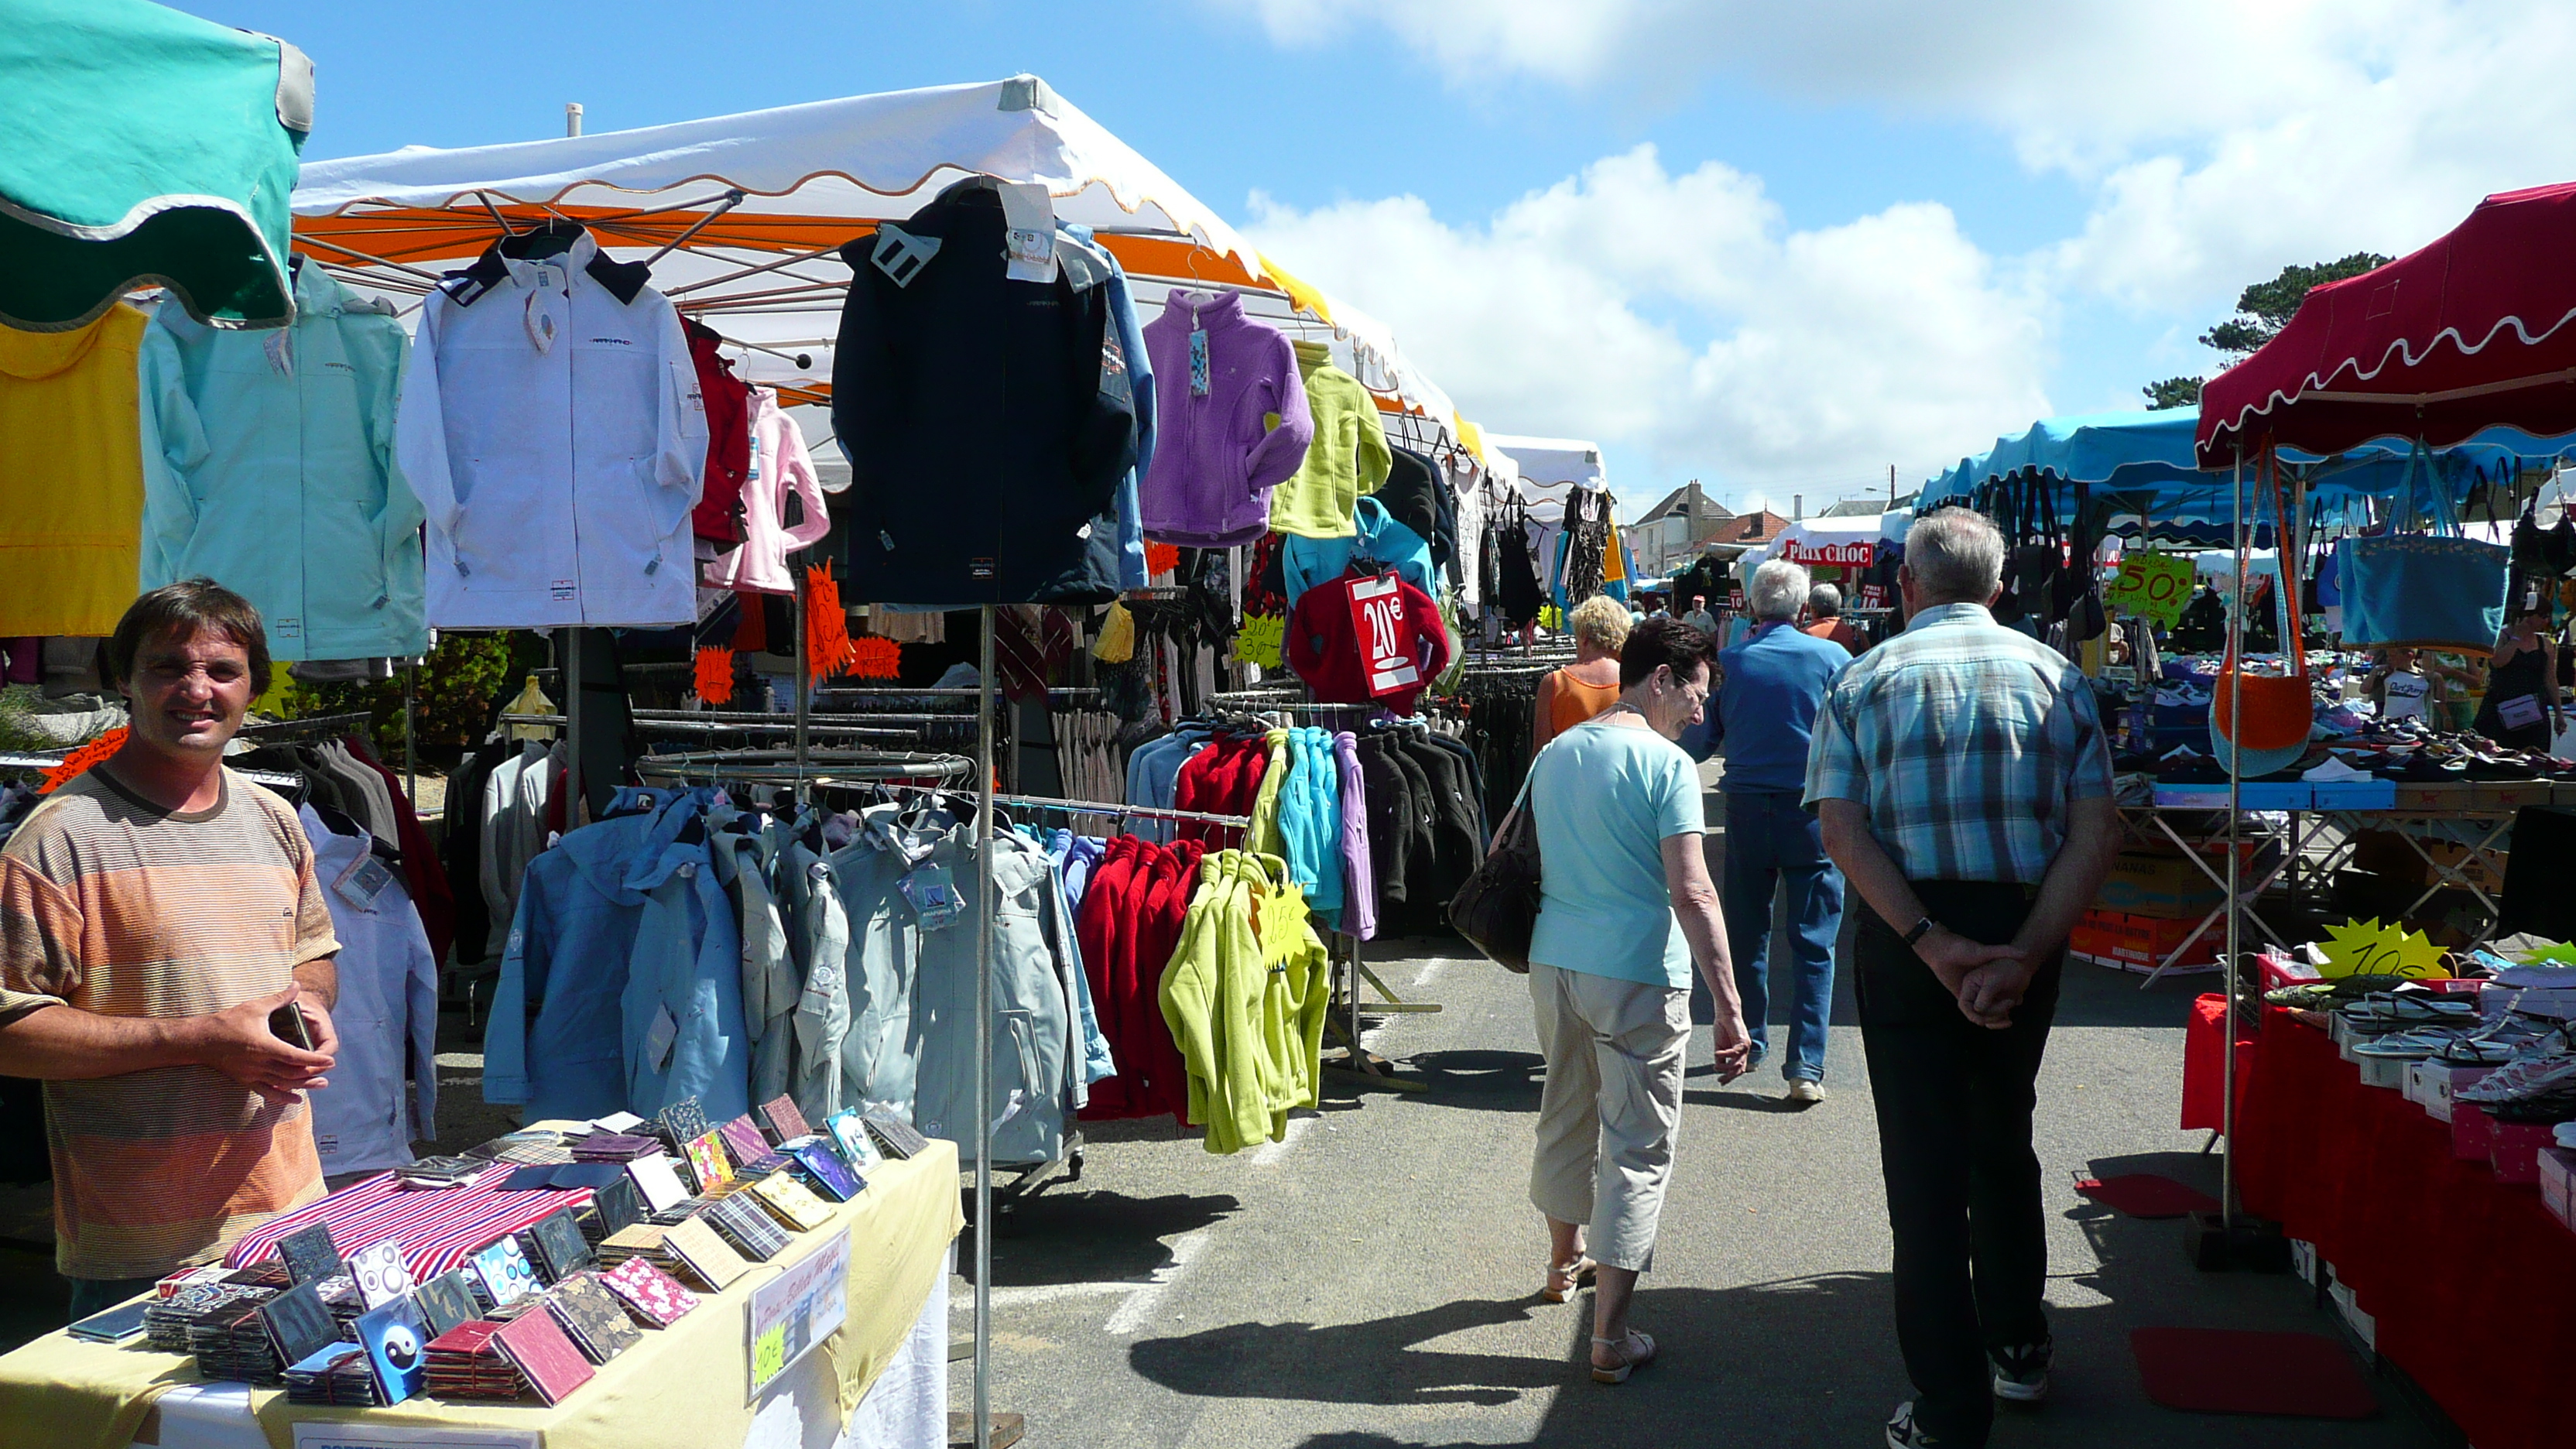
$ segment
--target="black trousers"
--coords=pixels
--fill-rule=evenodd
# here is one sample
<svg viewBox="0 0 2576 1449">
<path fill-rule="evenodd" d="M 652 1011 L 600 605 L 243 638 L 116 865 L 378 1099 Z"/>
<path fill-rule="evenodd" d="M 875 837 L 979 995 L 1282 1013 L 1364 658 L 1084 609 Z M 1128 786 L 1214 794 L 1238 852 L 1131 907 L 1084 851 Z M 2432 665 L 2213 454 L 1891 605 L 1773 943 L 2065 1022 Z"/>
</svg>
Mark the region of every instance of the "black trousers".
<svg viewBox="0 0 2576 1449">
<path fill-rule="evenodd" d="M 2035 1087 L 2059 991 L 2062 956 L 2043 964 L 2008 1029 L 1994 1030 L 1969 1022 L 1941 982 L 1889 924 L 1856 899 L 1861 909 L 1855 944 L 1856 990 L 1876 1111 L 1894 1252 L 1894 1298 L 1900 1348 L 1915 1387 L 1917 1423 L 1949 1444 L 1983 1445 L 1994 1415 L 1986 1350 L 2036 1342 L 2048 1336 L 2042 1301 L 2047 1262 L 2038 1160 L 2031 1144 Z M 1913 882 L 1927 912 L 1951 930 L 1984 944 L 2007 943 L 2029 913 L 2031 891 L 2013 883 Z"/>
</svg>

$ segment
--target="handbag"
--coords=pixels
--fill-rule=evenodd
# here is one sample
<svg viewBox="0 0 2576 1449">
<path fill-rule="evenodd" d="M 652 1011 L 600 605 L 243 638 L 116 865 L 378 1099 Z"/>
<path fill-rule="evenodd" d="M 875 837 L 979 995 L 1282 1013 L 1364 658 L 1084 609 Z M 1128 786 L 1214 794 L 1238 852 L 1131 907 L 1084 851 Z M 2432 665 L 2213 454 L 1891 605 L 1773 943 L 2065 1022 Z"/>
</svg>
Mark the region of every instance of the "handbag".
<svg viewBox="0 0 2576 1449">
<path fill-rule="evenodd" d="M 1526 975 L 1534 928 L 1540 906 L 1542 866 L 1538 836 L 1528 800 L 1529 784 L 1527 778 L 1485 858 L 1459 887 L 1446 909 L 1451 926 L 1480 952 L 1509 971 Z"/>
<path fill-rule="evenodd" d="M 2502 633 L 2511 549 L 2462 537 L 2442 487 L 2435 481 L 2429 451 L 2420 439 L 2414 445 L 2388 535 L 2343 539 L 2336 560 L 2345 601 L 2343 634 L 2346 644 L 2446 649 L 2484 658 Z M 2414 493 L 2425 493 L 2433 531 L 2427 534 L 2397 534 L 2393 529 L 2415 511 Z"/>
<path fill-rule="evenodd" d="M 2315 721 L 2298 607 L 2286 607 L 2287 629 L 2284 645 L 2292 670 L 2287 676 L 2254 675 L 2241 669 L 2233 651 L 2226 657 L 2213 687 L 2209 727 L 2215 751 L 2222 764 L 2235 755 L 2237 773 L 2247 778 L 2272 773 L 2293 764 L 2307 749 Z M 2266 452 L 2264 480 L 2275 522 L 2276 544 L 2283 538 L 2277 480 Z M 2278 556 L 2295 559 L 2295 551 L 2282 546 Z M 2276 588 L 2271 597 L 2283 601 L 2282 592 Z"/>
</svg>

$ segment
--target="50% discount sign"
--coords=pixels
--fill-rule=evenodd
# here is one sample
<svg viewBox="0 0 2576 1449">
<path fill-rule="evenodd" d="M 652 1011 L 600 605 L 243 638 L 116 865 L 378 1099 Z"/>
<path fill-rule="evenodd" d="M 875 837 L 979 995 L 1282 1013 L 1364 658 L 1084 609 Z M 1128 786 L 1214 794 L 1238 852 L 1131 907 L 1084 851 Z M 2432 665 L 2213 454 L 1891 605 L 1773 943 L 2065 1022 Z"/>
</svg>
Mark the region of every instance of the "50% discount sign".
<svg viewBox="0 0 2576 1449">
<path fill-rule="evenodd" d="M 2104 601 L 2113 614 L 2141 616 L 2161 626 L 2172 627 L 2189 601 L 2194 587 L 2194 567 L 2189 559 L 2152 551 L 2128 555 L 2123 561 Z"/>
</svg>

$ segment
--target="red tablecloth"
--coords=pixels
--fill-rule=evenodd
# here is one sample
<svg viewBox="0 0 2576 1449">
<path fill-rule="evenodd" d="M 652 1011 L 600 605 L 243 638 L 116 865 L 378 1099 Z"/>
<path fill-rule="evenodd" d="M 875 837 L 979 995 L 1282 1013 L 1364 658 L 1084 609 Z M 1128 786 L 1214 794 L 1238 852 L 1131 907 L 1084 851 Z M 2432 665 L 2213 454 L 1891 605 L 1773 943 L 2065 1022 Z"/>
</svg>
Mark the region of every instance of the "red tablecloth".
<svg viewBox="0 0 2576 1449">
<path fill-rule="evenodd" d="M 2485 1165 L 2454 1158 L 2449 1129 L 2394 1090 L 2365 1088 L 2325 1034 L 2278 1011 L 2267 1011 L 2255 1049 L 2252 1089 L 2241 1100 L 2236 1171 L 2245 1207 L 2313 1243 L 2376 1321 L 2377 1351 L 2412 1377 L 2480 1449 L 2532 1449 L 2576 1443 L 2576 1401 L 2569 1398 L 2566 1365 L 2576 1364 L 2576 1234 L 2548 1214 L 2533 1187 L 2499 1185 Z"/>
<path fill-rule="evenodd" d="M 2224 1060 L 2220 1045 L 2225 996 L 2221 993 L 2205 993 L 2196 998 L 2187 1026 L 2182 1103 L 2179 1126 L 2183 1130 L 2223 1131 Z M 2252 1075 L 2254 1039 L 2249 1035 L 2238 1042 L 2236 1093 L 2240 1114 L 2245 1104 Z"/>
</svg>

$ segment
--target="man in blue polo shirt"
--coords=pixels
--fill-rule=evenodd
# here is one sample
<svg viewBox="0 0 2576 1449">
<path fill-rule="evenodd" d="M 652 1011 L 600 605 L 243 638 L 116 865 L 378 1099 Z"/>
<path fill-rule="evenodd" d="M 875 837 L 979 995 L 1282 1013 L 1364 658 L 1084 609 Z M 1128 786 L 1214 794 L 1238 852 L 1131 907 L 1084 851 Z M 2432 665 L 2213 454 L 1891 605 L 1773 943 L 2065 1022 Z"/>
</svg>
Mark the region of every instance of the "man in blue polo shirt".
<svg viewBox="0 0 2576 1449">
<path fill-rule="evenodd" d="M 1725 856 L 1721 894 L 1737 983 L 1757 1065 L 1768 1052 L 1768 946 L 1775 894 L 1785 888 L 1796 989 L 1782 1069 L 1791 1103 L 1821 1102 L 1834 970 L 1833 955 L 1844 903 L 1844 878 L 1825 853 L 1816 818 L 1802 806 L 1812 726 L 1829 683 L 1852 656 L 1841 644 L 1803 632 L 1795 622 L 1810 593 L 1810 575 L 1799 565 L 1776 559 L 1755 570 L 1747 595 L 1754 626 L 1746 640 L 1722 651 L 1715 713 L 1724 748 Z"/>
</svg>

